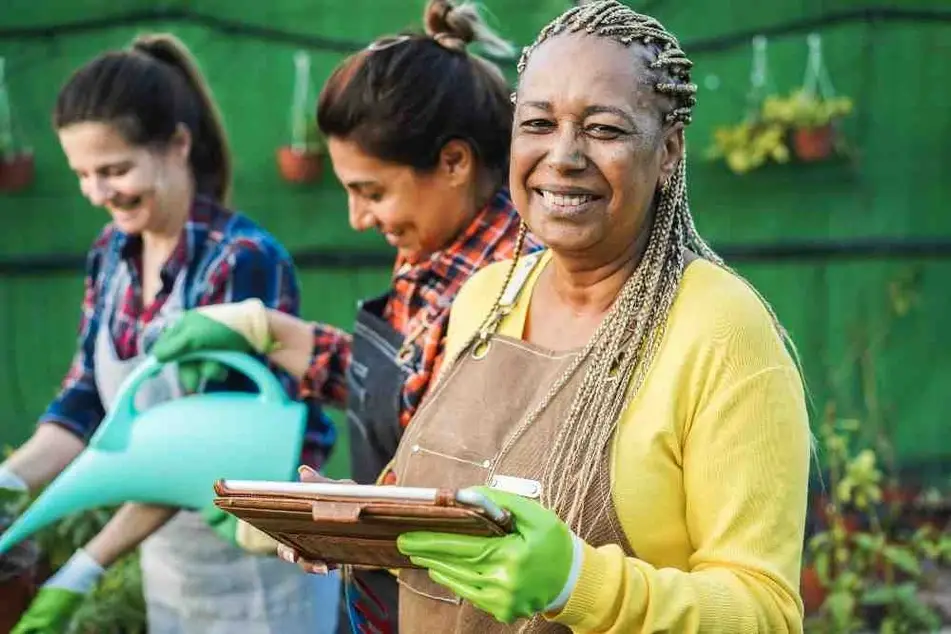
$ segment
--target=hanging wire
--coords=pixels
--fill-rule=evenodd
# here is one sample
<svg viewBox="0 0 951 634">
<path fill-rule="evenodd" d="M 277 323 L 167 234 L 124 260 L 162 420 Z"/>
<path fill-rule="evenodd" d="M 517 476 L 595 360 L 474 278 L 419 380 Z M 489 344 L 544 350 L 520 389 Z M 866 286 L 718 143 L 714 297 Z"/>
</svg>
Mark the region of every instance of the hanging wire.
<svg viewBox="0 0 951 634">
<path fill-rule="evenodd" d="M 5 58 L 0 57 L 0 157 L 7 153 L 12 153 L 14 149 L 13 144 L 12 119 L 10 103 L 5 77 Z"/>
<path fill-rule="evenodd" d="M 803 85 L 804 93 L 810 97 L 816 96 L 818 88 L 818 96 L 823 99 L 830 99 L 834 97 L 835 93 L 831 80 L 823 59 L 821 34 L 811 33 L 807 36 L 808 56 Z"/>
<path fill-rule="evenodd" d="M 298 50 L 294 57 L 295 69 L 294 99 L 291 112 L 292 147 L 297 151 L 302 153 L 307 150 L 307 115 L 310 75 L 310 54 L 303 50 Z"/>
<path fill-rule="evenodd" d="M 750 76 L 750 87 L 747 96 L 747 118 L 751 120 L 756 118 L 761 104 L 770 89 L 770 80 L 768 70 L 768 59 L 767 52 L 768 42 L 765 36 L 759 35 L 752 38 L 752 60 Z"/>
</svg>

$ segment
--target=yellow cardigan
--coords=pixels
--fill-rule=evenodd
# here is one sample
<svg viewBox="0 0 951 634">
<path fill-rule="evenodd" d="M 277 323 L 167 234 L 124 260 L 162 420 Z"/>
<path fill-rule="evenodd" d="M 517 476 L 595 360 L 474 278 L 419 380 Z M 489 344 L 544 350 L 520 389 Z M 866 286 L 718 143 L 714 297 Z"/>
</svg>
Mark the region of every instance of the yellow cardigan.
<svg viewBox="0 0 951 634">
<path fill-rule="evenodd" d="M 629 559 L 618 546 L 586 547 L 580 578 L 564 610 L 548 617 L 578 632 L 698 632 L 723 634 L 802 632 L 802 605 L 798 590 L 805 520 L 811 438 L 802 382 L 762 303 L 742 280 L 705 260 L 689 264 L 668 320 L 666 333 L 641 392 L 623 414 L 613 445 L 612 493 L 622 527 L 637 556 Z M 481 323 L 503 282 L 508 262 L 487 266 L 464 285 L 453 305 L 447 339 L 447 358 L 452 358 Z M 532 288 L 551 255 L 546 253 L 499 332 L 521 339 Z"/>
</svg>

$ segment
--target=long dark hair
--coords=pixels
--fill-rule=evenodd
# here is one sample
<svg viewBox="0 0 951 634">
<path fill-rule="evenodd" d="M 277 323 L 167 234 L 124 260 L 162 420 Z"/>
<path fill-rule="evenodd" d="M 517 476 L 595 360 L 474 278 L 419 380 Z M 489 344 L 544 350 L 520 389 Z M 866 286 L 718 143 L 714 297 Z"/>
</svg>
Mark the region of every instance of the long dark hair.
<svg viewBox="0 0 951 634">
<path fill-rule="evenodd" d="M 227 139 L 218 109 L 197 64 L 185 45 L 171 34 L 152 34 L 137 37 L 128 50 L 105 52 L 74 72 L 59 92 L 53 115 L 53 125 L 57 130 L 76 123 L 96 121 L 111 124 L 130 144 L 162 146 L 171 140 L 179 124 L 186 126 L 192 137 L 190 161 L 197 192 L 226 203 L 229 197 L 232 181 L 232 163 Z"/>
<path fill-rule="evenodd" d="M 489 51 L 500 54 L 512 52 L 510 46 L 489 30 L 472 5 L 455 5 L 447 0 L 429 0 L 424 13 L 425 34 L 407 34 L 381 38 L 364 50 L 345 59 L 335 70 L 324 86 L 318 99 L 317 122 L 322 133 L 355 142 L 362 150 L 378 158 L 424 170 L 434 169 L 444 144 L 458 138 L 468 143 L 483 166 L 503 177 L 507 170 L 513 113 L 508 85 L 501 71 L 489 61 L 467 51 L 467 43 L 480 42 Z"/>
</svg>

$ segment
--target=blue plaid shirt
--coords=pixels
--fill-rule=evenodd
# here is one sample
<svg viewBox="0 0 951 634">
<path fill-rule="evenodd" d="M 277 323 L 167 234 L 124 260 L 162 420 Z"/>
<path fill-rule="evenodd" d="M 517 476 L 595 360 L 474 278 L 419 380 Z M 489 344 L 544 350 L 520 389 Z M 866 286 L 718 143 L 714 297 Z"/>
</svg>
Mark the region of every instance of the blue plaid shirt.
<svg viewBox="0 0 951 634">
<path fill-rule="evenodd" d="M 228 211 L 208 198 L 197 198 L 176 249 L 161 270 L 162 288 L 150 306 L 142 306 L 141 237 L 123 234 L 111 224 L 107 225 L 95 241 L 88 255 L 78 348 L 58 395 L 40 418 L 40 422 L 57 424 L 87 440 L 103 419 L 105 411 L 95 383 L 95 342 L 100 328 L 107 324 L 117 355 L 124 360 L 146 351 L 138 350 L 141 329 L 158 315 L 180 273 L 186 271 L 185 309 L 258 297 L 268 307 L 294 315 L 299 313 L 299 284 L 291 257 L 277 240 L 246 217 Z M 319 466 L 332 448 L 335 438 L 334 426 L 318 406 L 308 399 L 309 413 L 303 462 Z M 117 291 L 112 312 L 107 315 L 102 297 L 115 271 L 122 265 L 128 266 L 130 283 Z M 209 385 L 208 390 L 257 391 L 252 382 L 239 373 L 232 373 L 224 384 Z M 290 395 L 297 398 L 299 385 L 291 376 L 272 367 Z"/>
</svg>

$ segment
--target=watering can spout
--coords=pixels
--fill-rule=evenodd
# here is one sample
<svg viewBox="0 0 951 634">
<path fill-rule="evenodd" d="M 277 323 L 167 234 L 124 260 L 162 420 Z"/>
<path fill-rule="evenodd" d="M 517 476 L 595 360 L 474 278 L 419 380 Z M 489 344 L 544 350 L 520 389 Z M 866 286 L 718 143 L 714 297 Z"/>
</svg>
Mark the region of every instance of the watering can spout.
<svg viewBox="0 0 951 634">
<path fill-rule="evenodd" d="M 102 480 L 95 472 L 95 464 L 89 464 L 84 475 L 74 479 L 62 480 L 58 479 L 52 483 L 27 510 L 0 537 L 0 557 L 22 541 L 61 519 L 84 509 L 110 505 L 110 501 L 103 495 L 104 491 L 90 490 L 91 486 Z"/>
<path fill-rule="evenodd" d="M 306 418 L 305 405 L 290 400 L 272 372 L 251 356 L 227 352 L 201 352 L 181 360 L 210 359 L 241 371 L 253 379 L 260 389 L 258 394 L 234 392 L 192 395 L 158 404 L 142 412 L 136 410 L 134 398 L 140 385 L 163 369 L 161 363 L 150 357 L 124 381 L 114 405 L 84 451 L 42 492 L 35 502 L 0 537 L 0 556 L 38 531 L 71 514 L 95 508 L 135 502 L 201 510 L 213 504 L 215 480 L 222 479 L 291 480 L 300 457 Z"/>
</svg>

